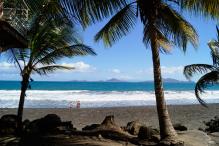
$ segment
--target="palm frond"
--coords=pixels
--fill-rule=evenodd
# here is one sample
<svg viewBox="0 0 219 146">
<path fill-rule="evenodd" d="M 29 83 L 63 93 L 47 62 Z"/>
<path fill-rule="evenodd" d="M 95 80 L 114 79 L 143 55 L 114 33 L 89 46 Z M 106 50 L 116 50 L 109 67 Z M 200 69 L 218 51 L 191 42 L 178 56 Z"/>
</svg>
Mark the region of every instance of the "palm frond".
<svg viewBox="0 0 219 146">
<path fill-rule="evenodd" d="M 184 9 L 189 10 L 189 11 L 194 13 L 195 14 L 205 16 L 203 17 L 219 18 L 219 0 L 177 0 L 180 4 L 182 9 Z"/>
<path fill-rule="evenodd" d="M 96 54 L 93 50 L 93 49 L 83 44 L 76 44 L 78 45 L 74 45 L 67 47 L 62 48 L 51 50 L 53 51 L 43 54 L 42 54 L 37 58 L 33 64 L 36 65 L 40 63 L 40 64 L 47 65 L 52 63 L 55 64 L 57 60 L 62 59 L 60 58 L 66 57 L 70 58 L 76 56 L 94 55 L 96 55 Z"/>
<path fill-rule="evenodd" d="M 8 62 L 15 64 L 15 66 L 17 66 L 19 68 L 20 72 L 21 73 L 23 69 L 23 68 L 21 67 L 25 65 L 20 63 L 22 62 L 19 61 L 23 61 L 24 57 L 25 59 L 24 55 L 26 54 L 21 54 L 22 52 L 19 50 L 21 49 L 10 48 L 8 49 L 4 52 L 4 57 L 5 55 L 8 60 Z M 24 53 L 26 51 L 23 52 Z"/>
<path fill-rule="evenodd" d="M 144 27 L 144 30 L 143 41 L 146 46 L 148 46 L 150 42 L 151 36 L 150 38 L 151 31 L 154 32 L 156 32 L 157 40 L 156 40 L 159 46 L 161 52 L 168 53 L 170 52 L 173 44 L 171 44 L 173 43 L 169 41 L 168 38 L 166 38 L 162 32 L 155 27 L 154 26 L 153 31 L 148 25 L 147 23 Z"/>
<path fill-rule="evenodd" d="M 218 84 L 219 74 L 219 72 L 217 71 L 214 71 L 210 72 L 201 77 L 197 82 L 195 88 L 195 93 L 196 97 L 200 103 L 204 106 L 206 106 L 206 103 L 201 99 L 200 94 L 201 93 L 203 93 L 205 88 L 209 87 L 211 84 L 211 86 L 215 84 Z"/>
<path fill-rule="evenodd" d="M 134 5 L 130 4 L 126 6 L 114 16 L 110 19 L 110 20 L 95 36 L 95 41 L 100 41 L 98 40 L 103 39 L 104 44 L 107 46 L 112 46 L 112 44 L 121 38 L 129 33 L 131 28 L 135 25 L 136 19 L 136 9 Z"/>
<path fill-rule="evenodd" d="M 183 72 L 186 78 L 189 79 L 193 76 L 193 74 L 199 73 L 203 74 L 201 73 L 205 73 L 209 71 L 213 71 L 217 68 L 211 65 L 205 64 L 191 64 L 193 65 L 188 65 L 184 67 L 184 71 Z"/>
<path fill-rule="evenodd" d="M 57 70 L 64 70 L 62 69 L 68 70 L 75 69 L 72 67 L 65 66 L 59 65 L 48 65 L 50 66 L 46 66 L 38 68 L 35 68 L 32 70 L 40 75 L 46 75 L 50 73 L 52 73 Z"/>
<path fill-rule="evenodd" d="M 62 0 L 62 3 L 66 9 L 69 14 L 71 14 L 71 16 L 78 18 L 84 27 L 88 26 L 90 24 L 108 17 L 109 16 L 116 13 L 117 12 L 126 5 L 126 0 L 85 0 Z"/>
<path fill-rule="evenodd" d="M 215 66 L 219 66 L 219 49 L 218 51 L 219 47 L 219 42 L 215 40 L 211 41 L 208 43 L 208 45 L 211 50 L 211 54 L 213 62 L 214 67 Z"/>
<path fill-rule="evenodd" d="M 162 4 L 159 10 L 159 21 L 157 21 L 157 24 L 158 30 L 161 30 L 166 38 L 167 38 L 174 44 L 179 47 L 183 49 L 183 51 L 186 51 L 187 43 L 189 42 L 195 47 L 197 47 L 198 37 L 197 33 L 191 24 L 184 19 L 179 13 L 169 6 L 165 4 Z"/>
<path fill-rule="evenodd" d="M 67 47 L 71 44 L 76 44 L 80 42 L 78 35 L 74 30 L 72 31 L 71 31 L 72 29 L 66 26 L 60 27 L 53 25 L 52 21 L 49 22 L 44 24 L 37 29 L 36 34 L 32 34 L 34 35 L 30 41 L 30 47 L 32 50 L 33 57 L 35 58 L 41 55 L 38 54 L 44 55 L 45 53 L 45 55 L 56 49 L 62 48 L 66 46 Z"/>
</svg>

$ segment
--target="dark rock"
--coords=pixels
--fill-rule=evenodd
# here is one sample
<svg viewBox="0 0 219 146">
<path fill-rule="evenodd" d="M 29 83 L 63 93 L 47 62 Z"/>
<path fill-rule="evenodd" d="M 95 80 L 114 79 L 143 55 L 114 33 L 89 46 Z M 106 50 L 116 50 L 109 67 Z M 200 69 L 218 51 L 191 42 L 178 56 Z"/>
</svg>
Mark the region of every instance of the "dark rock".
<svg viewBox="0 0 219 146">
<path fill-rule="evenodd" d="M 27 119 L 23 121 L 23 126 L 24 128 L 28 126 L 29 126 L 30 122 L 31 121 Z"/>
<path fill-rule="evenodd" d="M 67 121 L 65 122 L 61 122 L 61 126 L 66 127 L 68 129 L 74 129 L 73 125 L 71 121 Z"/>
<path fill-rule="evenodd" d="M 101 124 L 91 124 L 93 125 L 88 125 L 83 128 L 82 127 L 82 131 L 91 130 L 97 129 L 100 125 Z"/>
<path fill-rule="evenodd" d="M 35 133 L 57 133 L 57 127 L 61 126 L 61 122 L 62 124 L 60 117 L 55 114 L 50 114 L 48 115 L 43 118 L 35 120 L 29 123 L 29 126 L 26 127 L 26 132 Z"/>
<path fill-rule="evenodd" d="M 156 143 L 158 143 L 160 140 L 160 135 L 159 134 L 157 135 L 152 135 L 150 140 Z"/>
<path fill-rule="evenodd" d="M 127 125 L 125 129 L 126 131 L 133 135 L 138 135 L 140 127 L 143 125 L 137 121 L 133 121 L 128 123 L 127 124 Z"/>
<path fill-rule="evenodd" d="M 53 132 L 57 127 L 61 125 L 61 118 L 55 114 L 48 114 L 48 115 L 41 119 L 38 124 L 39 124 L 39 127 L 40 131 L 45 132 Z"/>
<path fill-rule="evenodd" d="M 77 130 L 78 129 L 74 128 L 72 123 L 70 122 L 72 121 L 68 121 L 66 122 L 61 122 L 60 126 L 57 127 L 58 131 L 63 132 L 61 133 L 65 133 L 73 130 Z"/>
<path fill-rule="evenodd" d="M 217 116 L 215 116 L 214 119 L 209 120 L 211 121 L 205 122 L 204 122 L 207 127 L 205 130 L 207 132 L 213 133 L 214 132 L 219 132 L 219 117 Z"/>
<path fill-rule="evenodd" d="M 175 130 L 181 131 L 185 131 L 189 129 L 185 126 L 179 123 L 178 124 L 174 124 L 173 126 Z"/>
<path fill-rule="evenodd" d="M 1 118 L 1 122 L 2 122 L 8 125 L 12 126 L 17 127 L 17 116 L 15 115 L 10 114 L 12 115 L 3 115 Z"/>
<path fill-rule="evenodd" d="M 37 134 L 41 133 L 40 129 L 42 128 L 39 128 L 39 123 L 41 119 L 37 119 L 33 121 L 28 124 L 25 128 L 25 132 L 31 134 Z"/>
<path fill-rule="evenodd" d="M 151 127 L 141 126 L 139 130 L 138 137 L 140 139 L 152 139 L 153 134 L 154 135 L 158 135 L 159 133 L 159 131 L 155 129 L 154 129 Z"/>
<path fill-rule="evenodd" d="M 17 117 L 16 115 L 8 114 L 10 115 L 5 115 L 1 117 L 0 122 L 0 133 L 5 134 L 14 134 L 16 133 L 17 125 Z"/>
</svg>

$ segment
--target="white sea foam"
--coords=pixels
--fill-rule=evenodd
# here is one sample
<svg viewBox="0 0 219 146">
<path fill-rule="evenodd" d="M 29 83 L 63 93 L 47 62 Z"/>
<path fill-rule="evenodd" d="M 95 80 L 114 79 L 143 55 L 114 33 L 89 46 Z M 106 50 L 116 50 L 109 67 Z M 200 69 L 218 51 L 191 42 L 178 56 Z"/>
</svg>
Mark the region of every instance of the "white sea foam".
<svg viewBox="0 0 219 146">
<path fill-rule="evenodd" d="M 155 105 L 155 99 L 154 92 L 150 91 L 129 91 L 119 92 L 117 91 L 101 92 L 82 90 L 54 91 L 38 90 L 27 90 L 27 95 L 25 103 L 25 107 L 32 108 L 64 108 L 72 106 L 75 107 L 78 100 L 81 104 L 81 108 L 96 107 L 106 107 L 127 106 L 138 106 L 151 105 Z M 165 91 L 165 98 L 168 104 L 176 104 L 174 105 L 183 104 L 198 104 L 193 91 Z M 13 108 L 17 107 L 19 98 L 20 90 L 0 90 L 0 108 Z M 219 103 L 219 90 L 215 91 L 206 91 L 206 93 L 202 95 L 203 99 L 208 103 Z"/>
</svg>

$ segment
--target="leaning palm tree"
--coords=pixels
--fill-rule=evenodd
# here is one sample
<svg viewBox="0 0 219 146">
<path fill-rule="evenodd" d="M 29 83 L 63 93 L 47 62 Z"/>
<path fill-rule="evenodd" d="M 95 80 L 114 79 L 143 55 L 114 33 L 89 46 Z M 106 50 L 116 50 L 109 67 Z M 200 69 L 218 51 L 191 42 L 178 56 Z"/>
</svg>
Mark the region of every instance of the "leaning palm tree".
<svg viewBox="0 0 219 146">
<path fill-rule="evenodd" d="M 206 105 L 205 101 L 201 99 L 200 94 L 204 92 L 204 89 L 215 84 L 218 84 L 219 78 L 219 31 L 218 27 L 216 27 L 218 36 L 217 39 L 218 40 L 213 40 L 208 43 L 208 45 L 211 51 L 211 55 L 213 63 L 212 65 L 206 64 L 194 64 L 188 65 L 184 67 L 184 74 L 188 80 L 189 79 L 195 74 L 198 73 L 207 73 L 201 77 L 196 83 L 195 88 L 195 93 L 196 97 L 200 103 L 204 106 L 206 106 Z"/>
<path fill-rule="evenodd" d="M 190 41 L 195 48 L 197 44 L 197 34 L 192 25 L 183 18 L 176 9 L 178 7 L 179 9 L 188 10 L 206 16 L 210 16 L 214 17 L 218 16 L 219 8 L 219 0 L 212 0 L 208 1 L 202 0 L 141 0 L 117 0 L 113 1 L 105 0 L 100 1 L 98 0 L 76 0 L 72 1 L 68 0 L 63 0 L 63 2 L 68 11 L 74 13 L 74 16 L 78 16 L 85 27 L 88 25 L 104 19 L 112 15 L 114 15 L 104 27 L 96 34 L 95 39 L 96 41 L 103 40 L 106 46 L 110 46 L 121 38 L 129 33 L 134 26 L 138 18 L 139 18 L 144 27 L 143 34 L 143 41 L 146 46 L 150 45 L 151 47 L 153 63 L 154 75 L 155 91 L 161 138 L 163 142 L 168 141 L 174 144 L 174 140 L 177 135 L 170 120 L 164 97 L 163 86 L 160 65 L 160 56 L 159 58 L 160 51 L 165 52 L 169 52 L 172 45 L 174 45 L 180 48 L 185 52 L 187 44 Z"/>
<path fill-rule="evenodd" d="M 32 81 L 31 75 L 34 73 L 41 75 L 45 75 L 53 72 L 60 69 L 75 69 L 68 66 L 56 65 L 57 61 L 65 57 L 71 58 L 75 56 L 95 55 L 95 52 L 89 47 L 81 43 L 77 33 L 73 28 L 63 24 L 62 26 L 58 27 L 54 20 L 55 19 L 47 19 L 46 21 L 42 21 L 41 16 L 37 16 L 32 18 L 33 19 L 28 31 L 28 48 L 19 49 L 13 48 L 8 49 L 5 53 L 9 55 L 9 59 L 13 61 L 17 66 L 19 68 L 21 77 L 22 77 L 20 98 L 19 102 L 18 111 L 18 130 L 22 129 L 22 119 L 24 103 L 25 98 L 27 89 L 30 88 L 30 81 Z"/>
</svg>

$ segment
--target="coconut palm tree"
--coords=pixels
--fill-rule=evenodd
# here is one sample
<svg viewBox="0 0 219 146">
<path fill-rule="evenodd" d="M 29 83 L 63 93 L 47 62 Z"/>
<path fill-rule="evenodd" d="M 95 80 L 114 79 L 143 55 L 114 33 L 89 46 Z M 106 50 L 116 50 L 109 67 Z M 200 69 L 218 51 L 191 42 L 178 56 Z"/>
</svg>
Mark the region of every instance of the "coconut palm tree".
<svg viewBox="0 0 219 146">
<path fill-rule="evenodd" d="M 89 47 L 85 45 L 81 42 L 77 33 L 73 28 L 67 27 L 69 26 L 64 24 L 58 28 L 55 21 L 54 23 L 54 19 L 47 19 L 47 21 L 42 21 L 41 16 L 37 16 L 32 18 L 32 22 L 29 27 L 28 32 L 28 48 L 24 48 L 20 49 L 16 48 L 10 48 L 5 52 L 8 56 L 10 60 L 14 62 L 20 70 L 20 74 L 22 78 L 21 86 L 21 90 L 19 103 L 18 110 L 18 129 L 20 130 L 22 127 L 22 119 L 24 103 L 25 98 L 27 89 L 30 88 L 30 81 L 32 81 L 31 75 L 34 73 L 41 75 L 45 75 L 61 69 L 75 69 L 68 66 L 57 65 L 57 61 L 65 57 L 70 58 L 77 56 L 91 55 L 95 55 L 95 52 Z M 39 22 L 39 18 L 41 19 Z"/>
<path fill-rule="evenodd" d="M 97 41 L 102 40 L 106 46 L 110 46 L 121 38 L 129 33 L 134 26 L 138 18 L 144 27 L 143 34 L 143 41 L 146 46 L 151 45 L 154 74 L 154 79 L 156 99 L 160 130 L 161 138 L 163 142 L 167 141 L 171 142 L 177 135 L 170 120 L 164 97 L 163 86 L 160 65 L 160 56 L 159 58 L 160 51 L 165 52 L 169 52 L 172 45 L 174 45 L 180 48 L 184 51 L 186 51 L 187 42 L 191 42 L 193 46 L 197 47 L 197 33 L 190 23 L 185 20 L 180 14 L 177 8 L 194 12 L 206 16 L 211 16 L 214 18 L 218 16 L 219 8 L 219 0 L 209 0 L 211 1 L 199 0 L 142 0 L 103 0 L 102 1 L 96 0 L 76 0 L 72 1 L 68 0 L 63 0 L 63 2 L 67 11 L 72 12 L 82 21 L 84 26 L 91 24 L 109 17 L 113 15 L 113 16 L 103 28 L 96 34 L 95 39 Z"/>
<path fill-rule="evenodd" d="M 219 31 L 218 27 L 216 27 L 218 36 L 217 39 L 218 40 L 213 40 L 208 43 L 208 45 L 211 51 L 211 55 L 213 63 L 212 65 L 206 64 L 194 64 L 188 65 L 184 67 L 184 74 L 188 80 L 189 79 L 193 76 L 193 75 L 197 73 L 202 73 L 200 74 L 206 73 L 196 82 L 195 89 L 195 94 L 199 102 L 204 106 L 206 106 L 206 105 L 205 101 L 201 99 L 200 94 L 204 92 L 204 89 L 215 84 L 218 84 L 219 78 Z"/>
</svg>

